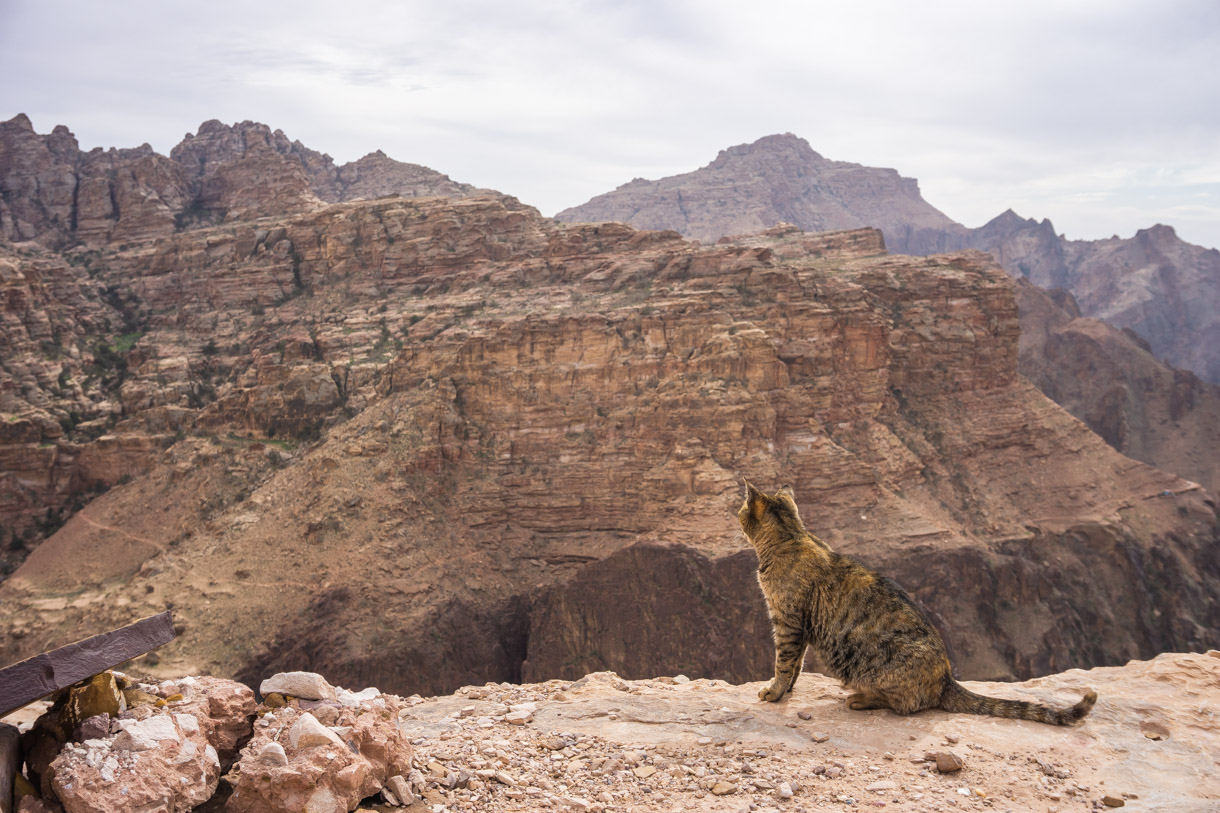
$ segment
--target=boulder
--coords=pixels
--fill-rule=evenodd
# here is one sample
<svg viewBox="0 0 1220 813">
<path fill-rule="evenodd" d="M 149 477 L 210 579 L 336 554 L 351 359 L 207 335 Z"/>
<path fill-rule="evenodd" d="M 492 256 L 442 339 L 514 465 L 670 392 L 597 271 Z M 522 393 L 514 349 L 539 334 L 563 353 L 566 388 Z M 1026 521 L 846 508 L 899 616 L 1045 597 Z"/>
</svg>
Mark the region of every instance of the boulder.
<svg viewBox="0 0 1220 813">
<path fill-rule="evenodd" d="M 276 674 L 261 683 L 259 691 L 261 695 L 266 696 L 272 693 L 309 700 L 335 700 L 337 696 L 334 688 L 318 673 L 295 671 Z"/>
<path fill-rule="evenodd" d="M 122 698 L 139 698 L 139 704 L 120 712 L 110 725 L 107 713 L 90 715 L 74 729 L 74 740 L 61 744 L 66 727 L 80 712 L 79 693 L 69 693 L 35 724 L 30 770 L 41 782 L 44 802 L 60 801 L 66 813 L 93 811 L 157 811 L 184 813 L 207 801 L 215 793 L 222 770 L 235 755 L 238 743 L 249 735 L 255 706 L 252 691 L 241 683 L 210 677 L 188 677 L 155 685 L 138 684 L 116 673 L 107 681 L 94 679 L 87 686 L 124 685 Z"/>
<path fill-rule="evenodd" d="M 398 728 L 398 713 L 403 706 L 399 697 L 381 695 L 350 706 L 329 707 L 337 710 L 337 726 L 324 726 L 311 713 L 289 705 L 277 708 L 263 715 L 255 727 L 255 735 L 242 751 L 240 759 L 225 777 L 234 788 L 225 808 L 228 813 L 344 813 L 355 808 L 361 799 L 381 791 L 394 778 L 410 772 L 412 749 L 406 736 Z"/>
</svg>

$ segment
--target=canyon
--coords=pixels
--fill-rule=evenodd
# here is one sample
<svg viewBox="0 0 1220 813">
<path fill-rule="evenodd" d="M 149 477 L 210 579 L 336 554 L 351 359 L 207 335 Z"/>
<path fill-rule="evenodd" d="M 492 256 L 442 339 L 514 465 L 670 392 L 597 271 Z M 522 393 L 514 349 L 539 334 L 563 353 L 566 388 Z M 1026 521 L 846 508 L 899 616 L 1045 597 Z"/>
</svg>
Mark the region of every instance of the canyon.
<svg viewBox="0 0 1220 813">
<path fill-rule="evenodd" d="M 1220 487 L 1212 461 L 1220 457 L 1215 427 L 1220 425 L 1220 320 L 1220 252 L 1184 243 L 1169 226 L 1156 225 L 1128 239 L 1068 240 L 1047 220 L 1024 219 L 1009 210 L 975 230 L 953 221 L 921 198 L 917 182 L 894 171 L 825 159 L 798 136 L 783 134 L 728 148 L 708 165 L 693 172 L 652 181 L 638 179 L 556 215 L 563 222 L 618 220 L 641 228 L 670 229 L 706 243 L 788 222 L 808 231 L 868 227 L 880 228 L 890 252 L 920 255 L 971 248 L 988 252 L 1014 277 L 1027 280 L 1058 301 L 1072 300 L 1054 320 L 1054 342 L 1023 341 L 1019 371 L 1123 453 L 1202 483 L 1214 492 Z M 1034 303 L 1033 288 L 1020 288 L 1022 330 L 1028 335 L 1047 335 L 1046 308 Z M 1076 316 L 1091 320 L 1088 330 L 1058 330 Z M 1177 393 L 1169 410 L 1160 392 Z"/>
<path fill-rule="evenodd" d="M 375 685 L 398 694 L 448 692 L 468 683 L 570 679 L 604 669 L 632 678 L 676 673 L 743 682 L 768 674 L 772 650 L 752 557 L 733 522 L 744 476 L 761 485 L 793 484 L 811 531 L 900 581 L 943 628 L 963 678 L 1006 680 L 1220 645 L 1218 518 L 1213 497 L 1196 483 L 1121 455 L 1021 375 L 1020 286 L 985 254 L 973 250 L 921 257 L 890 254 L 877 228 L 811 234 L 789 225 L 710 245 L 619 223 L 562 224 L 513 199 L 376 155 L 343 168 L 261 125 L 206 123 L 166 158 L 145 150 L 77 154 L 66 128 L 38 137 L 21 116 L 0 128 L 5 189 L 7 241 L 0 250 L 4 355 L 0 381 L 0 501 L 12 574 L 0 585 L 0 658 L 10 661 L 169 606 L 180 637 L 135 665 L 153 676 L 211 673 L 252 681 L 275 671 L 310 668 L 346 685 Z M 84 191 L 99 170 L 118 206 L 93 210 Z M 1043 345 L 1075 319 L 1048 315 Z"/>
</svg>

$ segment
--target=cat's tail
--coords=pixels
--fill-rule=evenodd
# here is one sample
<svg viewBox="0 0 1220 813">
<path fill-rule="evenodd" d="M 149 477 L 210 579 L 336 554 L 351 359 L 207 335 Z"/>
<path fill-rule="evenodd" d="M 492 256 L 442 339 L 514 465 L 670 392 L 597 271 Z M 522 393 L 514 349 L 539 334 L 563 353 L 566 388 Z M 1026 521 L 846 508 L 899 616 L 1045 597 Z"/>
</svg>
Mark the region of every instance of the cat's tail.
<svg viewBox="0 0 1220 813">
<path fill-rule="evenodd" d="M 1090 688 L 1076 705 L 1067 708 L 1057 709 L 1030 702 L 999 699 L 980 695 L 970 691 L 949 677 L 940 700 L 939 708 L 951 712 L 968 713 L 1000 717 L 1030 720 L 1055 725 L 1071 725 L 1082 719 L 1093 707 L 1097 699 L 1097 693 Z"/>
</svg>

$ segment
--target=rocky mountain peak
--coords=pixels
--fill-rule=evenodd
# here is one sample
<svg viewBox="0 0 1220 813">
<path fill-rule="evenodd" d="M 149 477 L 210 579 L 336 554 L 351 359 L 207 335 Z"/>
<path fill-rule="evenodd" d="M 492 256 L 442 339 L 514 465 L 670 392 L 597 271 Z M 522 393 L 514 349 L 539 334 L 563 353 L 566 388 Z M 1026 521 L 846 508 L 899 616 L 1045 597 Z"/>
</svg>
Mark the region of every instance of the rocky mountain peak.
<svg viewBox="0 0 1220 813">
<path fill-rule="evenodd" d="M 712 162 L 693 172 L 652 181 L 639 179 L 556 215 L 559 220 L 569 222 L 623 221 L 645 229 L 670 229 L 709 243 L 726 236 L 759 232 L 785 221 L 810 232 L 872 227 L 882 230 L 888 250 L 903 253 L 929 253 L 949 247 L 949 235 L 962 227 L 922 200 L 916 180 L 902 177 L 894 170 L 824 159 L 804 138 L 784 132 L 722 150 Z"/>
<path fill-rule="evenodd" d="M 785 133 L 765 136 L 749 144 L 736 145 L 721 151 L 715 160 L 708 165 L 706 169 L 720 169 L 731 167 L 737 159 L 747 156 L 757 156 L 773 159 L 780 156 L 789 156 L 809 162 L 821 162 L 825 160 L 820 154 L 813 150 L 807 141 L 791 133 Z"/>
<path fill-rule="evenodd" d="M 1158 223 L 1146 229 L 1142 229 L 1138 230 L 1135 236 L 1136 240 L 1153 245 L 1168 245 L 1182 242 L 1176 233 L 1174 227 L 1167 225 Z"/>
<path fill-rule="evenodd" d="M 24 113 L 19 113 L 11 119 L 0 124 L 0 128 L 11 128 L 20 129 L 32 133 L 34 132 L 32 123 L 28 116 Z"/>
</svg>

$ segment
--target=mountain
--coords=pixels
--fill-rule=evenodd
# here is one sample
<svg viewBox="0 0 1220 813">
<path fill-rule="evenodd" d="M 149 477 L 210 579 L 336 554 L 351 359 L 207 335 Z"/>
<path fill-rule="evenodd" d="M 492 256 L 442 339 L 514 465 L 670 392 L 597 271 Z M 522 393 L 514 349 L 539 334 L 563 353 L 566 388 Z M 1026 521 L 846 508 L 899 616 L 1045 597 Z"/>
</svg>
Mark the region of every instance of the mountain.
<svg viewBox="0 0 1220 813">
<path fill-rule="evenodd" d="M 694 172 L 653 181 L 638 178 L 585 204 L 559 212 L 555 217 L 564 223 L 622 221 L 643 229 L 671 229 L 693 239 L 712 242 L 724 236 L 759 232 L 785 221 L 812 232 L 872 227 L 882 230 L 888 249 L 896 253 L 925 254 L 947 249 L 965 230 L 922 199 L 916 180 L 900 176 L 896 171 L 825 159 L 803 139 L 788 133 L 764 137 L 753 143 L 734 146 L 722 151 L 713 162 Z"/>
<path fill-rule="evenodd" d="M 916 183 L 892 171 L 825 160 L 802 139 L 786 133 L 724 150 L 712 164 L 693 172 L 652 182 L 639 179 L 555 216 L 563 222 L 618 220 L 643 228 L 668 228 L 707 242 L 790 222 L 803 229 L 878 227 L 891 251 L 921 255 L 940 250 L 978 249 L 991 253 L 1008 272 L 1044 288 L 1070 290 L 1082 316 L 1103 320 L 1117 331 L 1135 331 L 1134 343 L 1104 363 L 1107 380 L 1064 381 L 1063 369 L 1071 369 L 1088 378 L 1105 349 L 1119 350 L 1122 340 L 1100 342 L 1087 350 L 1058 336 L 1054 359 L 1037 354 L 1047 346 L 1039 341 L 1021 355 L 1021 371 L 1093 429 L 1124 424 L 1121 439 L 1115 431 L 1100 432 L 1123 453 L 1217 487 L 1212 465 L 1202 461 L 1220 458 L 1220 447 L 1212 430 L 1180 432 L 1182 426 L 1220 426 L 1215 390 L 1220 378 L 1220 253 L 1182 242 L 1169 227 L 1155 226 L 1128 240 L 1070 241 L 1056 233 L 1050 221 L 1027 220 L 1009 210 L 978 229 L 966 229 L 921 200 Z M 1113 397 L 1118 380 L 1185 381 L 1186 370 L 1195 373 L 1207 387 L 1192 383 L 1187 389 L 1210 395 L 1176 399 L 1173 412 L 1161 412 L 1165 399 L 1143 386 L 1126 386 L 1121 400 Z M 1033 315 L 1026 332 L 1045 332 Z M 1205 444 L 1201 447 L 1180 441 L 1183 436 Z M 1123 367 L 1137 362 L 1139 371 Z"/>
<path fill-rule="evenodd" d="M 1189 244 L 1179 238 L 1173 228 L 1162 224 L 1138 231 L 1132 239 L 1115 237 L 1093 241 L 1073 241 L 1056 234 L 1050 221 L 1024 220 L 1010 210 L 976 231 L 956 246 L 976 248 L 991 252 L 1010 273 L 1019 274 L 1044 288 L 1061 288 L 1071 291 L 1084 315 L 1101 319 L 1120 329 L 1131 329 L 1146 341 L 1151 353 L 1175 366 L 1190 371 L 1211 384 L 1220 384 L 1220 251 Z"/>
<path fill-rule="evenodd" d="M 265 125 L 248 121 L 229 126 L 214 120 L 203 123 L 196 134 L 189 134 L 166 156 L 155 153 L 147 143 L 137 148 L 81 151 L 73 134 L 61 124 L 46 136 L 36 134 L 28 117 L 21 113 L 0 125 L 0 237 L 9 242 L 37 241 L 54 249 L 82 245 L 92 248 L 108 243 L 166 237 L 181 230 L 220 222 L 286 214 L 360 197 L 498 194 L 456 182 L 428 168 L 392 160 L 379 151 L 338 167 L 329 156 L 312 150 Z"/>
<path fill-rule="evenodd" d="M 1217 513 L 1199 487 L 1121 456 L 1018 375 L 1018 320 L 1012 280 L 980 252 L 921 258 L 887 255 L 875 229 L 814 235 L 787 228 L 712 247 L 616 224 L 565 226 L 501 195 L 317 202 L 295 196 L 296 213 L 239 220 L 262 207 L 234 200 L 222 223 L 59 253 L 24 242 L 8 246 L 9 328 L 24 344 L 5 344 L 6 439 L 5 459 L 23 461 L 22 472 L 6 472 L 10 527 L 57 505 L 67 519 L 0 587 L 0 656 L 7 661 L 171 605 L 181 636 L 140 668 L 257 676 L 279 668 L 322 668 L 338 680 L 406 692 L 613 668 L 631 676 L 672 672 L 740 679 L 767 673 L 771 656 L 766 616 L 733 515 L 745 476 L 761 483 L 793 482 L 808 523 L 831 543 L 892 574 L 928 606 L 951 640 L 964 676 L 1008 678 L 1216 644 Z M 73 476 L 124 474 L 72 516 Z"/>
</svg>

